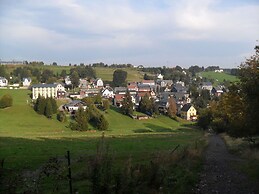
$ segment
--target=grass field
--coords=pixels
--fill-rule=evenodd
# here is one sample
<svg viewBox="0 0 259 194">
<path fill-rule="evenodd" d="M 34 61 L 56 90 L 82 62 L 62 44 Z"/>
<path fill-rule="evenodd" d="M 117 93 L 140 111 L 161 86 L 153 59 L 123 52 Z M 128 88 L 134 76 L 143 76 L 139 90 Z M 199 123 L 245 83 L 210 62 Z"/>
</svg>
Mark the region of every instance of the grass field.
<svg viewBox="0 0 259 194">
<path fill-rule="evenodd" d="M 14 170 L 18 172 L 23 172 L 29 170 L 37 169 L 52 157 L 64 158 L 67 150 L 70 150 L 73 160 L 77 160 L 88 155 L 93 155 L 96 151 L 96 145 L 102 135 L 102 132 L 93 130 L 84 132 L 71 131 L 68 127 L 68 123 L 60 123 L 55 118 L 49 119 L 36 113 L 30 105 L 30 91 L 26 90 L 14 90 L 0 89 L 0 97 L 7 93 L 12 95 L 14 102 L 12 107 L 4 109 L 0 109 L 0 159 L 4 159 L 4 168 Z M 204 135 L 201 131 L 190 128 L 188 122 L 177 122 L 165 116 L 160 116 L 154 119 L 138 121 L 123 115 L 115 108 L 111 108 L 108 113 L 104 113 L 109 122 L 109 129 L 104 133 L 106 142 L 109 144 L 110 148 L 117 158 L 116 162 L 125 161 L 131 156 L 135 162 L 142 161 L 148 161 L 153 153 L 169 151 L 179 144 L 182 150 L 186 145 L 193 145 Z"/>
<path fill-rule="evenodd" d="M 238 78 L 235 76 L 224 73 L 214 72 L 215 71 L 211 71 L 207 72 L 202 72 L 198 74 L 201 75 L 203 77 L 210 79 L 214 79 L 216 84 L 221 83 L 224 81 L 224 80 L 232 82 L 238 81 Z"/>
</svg>

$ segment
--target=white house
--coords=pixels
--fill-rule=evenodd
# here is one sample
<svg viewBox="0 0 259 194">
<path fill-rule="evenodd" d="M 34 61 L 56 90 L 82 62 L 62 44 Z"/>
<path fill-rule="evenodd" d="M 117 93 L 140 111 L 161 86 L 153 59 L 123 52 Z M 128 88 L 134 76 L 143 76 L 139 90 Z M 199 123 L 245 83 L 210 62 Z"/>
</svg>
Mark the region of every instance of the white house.
<svg viewBox="0 0 259 194">
<path fill-rule="evenodd" d="M 112 88 L 111 87 L 108 87 L 104 88 L 101 92 L 102 97 L 107 98 L 113 98 L 114 96 L 114 92 Z"/>
<path fill-rule="evenodd" d="M 54 83 L 56 84 L 37 84 L 32 86 L 32 99 L 36 99 L 40 96 L 47 98 L 47 97 L 60 98 L 64 98 L 66 93 L 65 90 L 64 86 L 60 85 L 62 84 Z"/>
<path fill-rule="evenodd" d="M 79 100 L 74 100 L 69 103 L 64 105 L 63 108 L 69 112 L 71 113 L 76 111 L 81 107 L 85 110 L 87 107 L 85 103 L 83 101 Z"/>
<path fill-rule="evenodd" d="M 8 80 L 6 78 L 2 77 L 0 77 L 0 87 L 4 87 L 8 85 Z"/>
<path fill-rule="evenodd" d="M 160 75 L 157 75 L 157 79 L 163 80 L 163 76 L 164 77 L 162 74 L 158 74 Z"/>
<path fill-rule="evenodd" d="M 32 82 L 31 78 L 23 78 L 22 81 L 23 86 L 26 87 L 30 86 L 31 82 Z"/>
<path fill-rule="evenodd" d="M 103 85 L 103 82 L 101 78 L 97 78 L 94 82 L 94 85 L 99 88 L 102 87 L 103 87 L 104 83 Z"/>
<path fill-rule="evenodd" d="M 71 85 L 72 83 L 70 79 L 70 76 L 66 76 L 65 80 L 63 81 L 65 81 L 65 85 Z"/>
</svg>

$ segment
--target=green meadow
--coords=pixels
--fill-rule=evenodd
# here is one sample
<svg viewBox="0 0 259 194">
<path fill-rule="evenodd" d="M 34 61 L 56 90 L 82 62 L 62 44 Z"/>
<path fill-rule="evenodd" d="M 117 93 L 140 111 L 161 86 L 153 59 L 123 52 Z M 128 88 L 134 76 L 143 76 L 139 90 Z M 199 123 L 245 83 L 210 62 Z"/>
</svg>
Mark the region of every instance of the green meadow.
<svg viewBox="0 0 259 194">
<path fill-rule="evenodd" d="M 199 75 L 208 79 L 212 79 L 215 80 L 215 83 L 223 83 L 224 81 L 224 80 L 232 82 L 238 81 L 238 78 L 237 77 L 223 72 L 224 73 L 215 72 L 213 71 L 205 72 L 206 71 L 199 73 Z"/>
<path fill-rule="evenodd" d="M 69 123 L 61 123 L 54 117 L 50 119 L 36 113 L 33 109 L 31 103 L 29 90 L 23 90 L 19 89 L 15 90 L 0 89 L 0 97 L 5 94 L 10 94 L 13 98 L 13 106 L 5 109 L 0 109 L 0 159 L 4 161 L 4 169 L 20 172 L 36 170 L 45 163 L 52 157 L 64 158 L 64 156 L 68 150 L 71 152 L 72 161 L 77 160 L 96 153 L 96 146 L 102 136 L 103 132 L 92 129 L 85 132 L 72 131 L 68 126 Z M 121 114 L 118 109 L 111 107 L 107 113 L 103 113 L 109 122 L 109 129 L 104 132 L 104 138 L 113 154 L 116 156 L 116 162 L 121 163 L 131 157 L 134 162 L 145 161 L 149 161 L 154 153 L 167 152 L 174 149 L 177 145 L 181 145 L 179 149 L 183 149 L 187 146 L 194 145 L 203 137 L 203 133 L 197 129 L 193 129 L 191 123 L 181 120 L 177 122 L 165 116 L 161 115 L 156 118 L 141 121 L 132 119 L 129 117 Z M 78 169 L 78 166 L 73 167 Z"/>
</svg>

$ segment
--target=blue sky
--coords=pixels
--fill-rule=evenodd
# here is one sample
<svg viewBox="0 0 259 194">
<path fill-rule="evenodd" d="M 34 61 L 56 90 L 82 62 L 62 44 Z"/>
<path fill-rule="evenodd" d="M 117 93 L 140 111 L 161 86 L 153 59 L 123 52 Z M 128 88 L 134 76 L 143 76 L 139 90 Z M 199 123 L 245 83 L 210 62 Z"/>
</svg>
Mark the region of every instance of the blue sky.
<svg viewBox="0 0 259 194">
<path fill-rule="evenodd" d="M 1 11 L 0 16 L 0 60 L 35 60 L 47 63 L 56 62 L 61 65 L 65 65 L 83 62 L 87 64 L 95 62 L 114 63 L 131 63 L 135 65 L 154 66 L 166 66 L 170 67 L 178 65 L 186 67 L 196 64 L 200 66 L 218 65 L 222 67 L 236 67 L 248 57 L 254 53 L 253 49 L 259 38 L 259 0 L 253 0 L 124 0 L 34 0 L 0 0 Z"/>
</svg>

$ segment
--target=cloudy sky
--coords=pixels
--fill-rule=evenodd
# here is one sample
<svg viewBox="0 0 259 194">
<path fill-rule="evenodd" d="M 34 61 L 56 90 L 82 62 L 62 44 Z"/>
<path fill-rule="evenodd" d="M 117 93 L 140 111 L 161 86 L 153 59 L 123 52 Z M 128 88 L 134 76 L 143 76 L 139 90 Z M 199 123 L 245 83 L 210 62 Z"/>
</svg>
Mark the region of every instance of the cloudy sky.
<svg viewBox="0 0 259 194">
<path fill-rule="evenodd" d="M 253 49 L 259 38 L 259 0 L 254 0 L 0 0 L 0 60 L 35 60 L 50 63 L 55 61 L 60 65 L 65 65 L 83 62 L 87 64 L 95 62 L 114 63 L 131 63 L 135 65 L 154 66 L 166 66 L 170 67 L 178 65 L 186 67 L 196 64 L 200 66 L 218 65 L 222 67 L 236 67 L 254 52 Z"/>
</svg>

